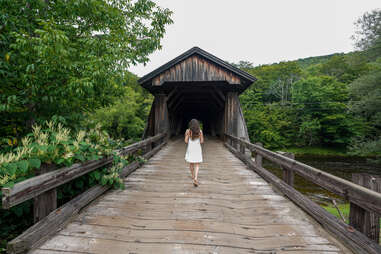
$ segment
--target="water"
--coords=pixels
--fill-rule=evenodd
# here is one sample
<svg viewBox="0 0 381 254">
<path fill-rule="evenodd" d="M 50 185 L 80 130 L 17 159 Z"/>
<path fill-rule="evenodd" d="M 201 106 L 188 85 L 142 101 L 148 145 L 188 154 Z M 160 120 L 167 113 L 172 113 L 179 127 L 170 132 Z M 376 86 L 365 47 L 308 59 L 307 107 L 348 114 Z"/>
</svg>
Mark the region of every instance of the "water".
<svg viewBox="0 0 381 254">
<path fill-rule="evenodd" d="M 374 175 L 381 175 L 381 165 L 372 163 L 367 158 L 355 157 L 325 156 L 308 156 L 304 155 L 302 156 L 297 156 L 296 160 L 319 169 L 326 172 L 345 179 L 351 181 L 352 173 L 368 173 Z M 299 191 L 309 197 L 309 198 L 322 205 L 332 204 L 332 199 L 334 199 L 340 203 L 346 202 L 340 197 L 324 189 L 317 185 L 312 183 L 297 175 L 295 175 L 295 180 L 294 187 Z M 264 167 L 279 177 L 282 177 L 282 171 L 279 166 L 268 161 L 264 160 Z"/>
</svg>

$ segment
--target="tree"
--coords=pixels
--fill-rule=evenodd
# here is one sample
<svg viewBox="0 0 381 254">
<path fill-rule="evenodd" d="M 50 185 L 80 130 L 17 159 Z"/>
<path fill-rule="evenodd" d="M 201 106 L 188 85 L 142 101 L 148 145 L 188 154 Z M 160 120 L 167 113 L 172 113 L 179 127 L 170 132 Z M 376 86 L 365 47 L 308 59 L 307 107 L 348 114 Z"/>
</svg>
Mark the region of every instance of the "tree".
<svg viewBox="0 0 381 254">
<path fill-rule="evenodd" d="M 127 68 L 132 64 L 147 62 L 149 54 L 161 48 L 160 42 L 165 32 L 165 26 L 172 23 L 170 10 L 160 8 L 152 0 L 139 0 L 135 1 L 125 0 L 66 1 L 52 0 L 48 1 L 4 0 L 0 2 L 0 28 L 1 32 L 0 63 L 0 113 L 3 121 L 0 130 L 2 135 L 19 135 L 26 132 L 33 123 L 47 119 L 55 115 L 62 116 L 72 124 L 79 120 L 83 111 L 89 111 L 108 105 L 123 93 L 123 86 Z"/>
<path fill-rule="evenodd" d="M 321 74 L 336 77 L 338 81 L 348 84 L 365 73 L 369 70 L 367 63 L 367 59 L 360 54 L 352 54 L 350 55 L 337 55 L 333 56 L 327 61 L 323 63 L 319 66 Z"/>
<path fill-rule="evenodd" d="M 88 113 L 84 120 L 83 125 L 93 128 L 99 123 L 102 125 L 103 129 L 109 133 L 112 138 L 119 139 L 121 138 L 139 140 L 142 136 L 150 108 L 153 100 L 153 96 L 144 90 L 137 82 L 138 78 L 135 74 L 130 73 L 127 77 L 123 91 L 122 96 L 115 100 L 112 105 L 111 105 L 97 109 L 93 112 Z"/>
<path fill-rule="evenodd" d="M 352 99 L 350 105 L 351 110 L 365 125 L 361 134 L 354 137 L 351 142 L 351 148 L 352 152 L 361 155 L 370 155 L 381 154 L 381 114 L 380 110 L 381 106 L 381 90 L 380 86 L 381 80 L 381 9 L 377 9 L 370 12 L 366 12 L 361 18 L 357 20 L 355 24 L 357 28 L 356 34 L 352 37 L 356 42 L 356 46 L 364 51 L 370 60 L 372 61 L 370 71 L 366 74 L 353 81 L 350 85 L 349 89 Z"/>
<path fill-rule="evenodd" d="M 245 71 L 249 70 L 250 69 L 254 68 L 253 65 L 253 63 L 248 61 L 244 61 L 243 60 L 239 61 L 236 65 L 236 63 L 230 63 L 234 66 Z"/>
<path fill-rule="evenodd" d="M 355 45 L 360 49 L 365 50 L 371 58 L 375 59 L 381 55 L 381 9 L 376 9 L 369 12 L 367 12 L 355 22 L 356 30 L 355 34 L 351 37 L 355 40 Z"/>
<path fill-rule="evenodd" d="M 281 104 L 285 104 L 287 102 L 291 99 L 291 87 L 293 83 L 297 81 L 300 77 L 302 72 L 297 62 L 281 62 L 277 64 L 259 66 L 252 69 L 248 70 L 249 73 L 255 76 L 258 80 L 254 83 L 253 87 L 248 89 L 255 89 L 263 93 L 262 97 L 264 102 L 268 103 L 277 102 L 281 102 Z"/>
<path fill-rule="evenodd" d="M 366 124 L 366 127 L 362 133 L 361 137 L 355 137 L 351 144 L 357 152 L 361 154 L 366 154 L 366 150 L 369 150 L 375 152 L 380 145 L 374 147 L 375 149 L 364 149 L 364 147 L 371 146 L 376 143 L 381 143 L 381 110 L 380 112 L 381 104 L 381 59 L 375 63 L 376 69 L 370 73 L 359 78 L 350 84 L 349 90 L 352 98 L 350 105 L 350 110 Z M 381 149 L 377 151 L 381 153 Z M 361 148 L 361 152 L 358 148 Z"/>
<path fill-rule="evenodd" d="M 309 77 L 294 83 L 293 88 L 292 101 L 298 113 L 299 123 L 301 123 L 299 127 L 299 134 L 305 135 L 299 137 L 304 139 L 304 144 L 329 144 L 344 145 L 348 144 L 350 139 L 356 130 L 352 120 L 347 112 L 347 103 L 349 98 L 347 86 L 342 83 L 337 81 L 334 77 L 324 76 L 318 77 Z M 311 134 L 317 135 L 319 139 L 313 138 L 312 140 Z"/>
</svg>

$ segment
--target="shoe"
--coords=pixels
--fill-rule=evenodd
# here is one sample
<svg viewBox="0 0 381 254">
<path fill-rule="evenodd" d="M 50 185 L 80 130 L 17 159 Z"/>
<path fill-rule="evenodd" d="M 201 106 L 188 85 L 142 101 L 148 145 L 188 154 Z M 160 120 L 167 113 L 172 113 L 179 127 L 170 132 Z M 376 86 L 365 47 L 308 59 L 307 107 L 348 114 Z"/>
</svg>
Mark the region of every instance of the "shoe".
<svg viewBox="0 0 381 254">
<path fill-rule="evenodd" d="M 193 181 L 193 185 L 196 187 L 198 187 L 199 184 L 197 180 L 195 178 Z"/>
</svg>

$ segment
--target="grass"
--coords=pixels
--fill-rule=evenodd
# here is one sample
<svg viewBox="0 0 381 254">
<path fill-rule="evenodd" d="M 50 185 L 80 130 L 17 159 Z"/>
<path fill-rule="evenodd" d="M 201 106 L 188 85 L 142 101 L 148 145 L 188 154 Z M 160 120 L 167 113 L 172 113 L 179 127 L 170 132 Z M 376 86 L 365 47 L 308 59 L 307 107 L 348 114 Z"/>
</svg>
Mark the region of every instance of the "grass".
<svg viewBox="0 0 381 254">
<path fill-rule="evenodd" d="M 349 221 L 349 213 L 350 207 L 349 203 L 344 203 L 346 204 L 337 204 L 338 207 L 341 212 L 342 213 L 346 223 L 350 222 Z M 333 205 L 328 205 L 330 206 L 321 206 L 330 213 L 334 215 L 339 219 L 342 220 L 341 216 L 340 216 L 338 211 L 337 210 Z"/>
<path fill-rule="evenodd" d="M 343 215 L 346 223 L 348 224 L 349 222 L 349 215 L 350 207 L 349 203 L 344 203 L 346 204 L 337 204 L 337 205 L 339 209 Z M 330 206 L 321 206 L 325 209 L 330 213 L 334 215 L 341 220 L 343 220 L 342 219 L 339 214 L 339 213 L 336 208 L 332 205 L 328 205 Z M 381 227 L 381 219 L 380 221 L 380 229 Z M 381 235 L 380 233 L 380 237 L 381 239 Z"/>
<path fill-rule="evenodd" d="M 324 147 L 291 147 L 287 148 L 281 150 L 283 151 L 291 152 L 297 155 L 306 155 L 325 156 L 349 156 L 344 148 Z"/>
</svg>

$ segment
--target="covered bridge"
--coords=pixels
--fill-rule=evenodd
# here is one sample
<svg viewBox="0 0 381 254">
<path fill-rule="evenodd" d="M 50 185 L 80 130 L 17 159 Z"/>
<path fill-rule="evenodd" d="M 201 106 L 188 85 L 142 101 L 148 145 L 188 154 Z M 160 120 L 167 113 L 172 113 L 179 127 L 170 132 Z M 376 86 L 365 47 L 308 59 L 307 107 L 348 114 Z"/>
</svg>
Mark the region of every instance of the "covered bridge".
<svg viewBox="0 0 381 254">
<path fill-rule="evenodd" d="M 155 96 L 148 119 L 144 137 L 153 136 L 162 132 L 167 132 L 172 136 L 184 133 L 188 123 L 192 118 L 196 118 L 202 122 L 204 133 L 208 135 L 222 137 L 224 132 L 248 140 L 248 132 L 238 97 L 242 92 L 254 82 L 256 78 L 209 53 L 197 47 L 194 47 L 138 80 L 139 84 Z"/>
</svg>

